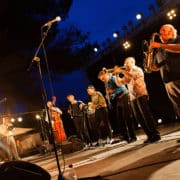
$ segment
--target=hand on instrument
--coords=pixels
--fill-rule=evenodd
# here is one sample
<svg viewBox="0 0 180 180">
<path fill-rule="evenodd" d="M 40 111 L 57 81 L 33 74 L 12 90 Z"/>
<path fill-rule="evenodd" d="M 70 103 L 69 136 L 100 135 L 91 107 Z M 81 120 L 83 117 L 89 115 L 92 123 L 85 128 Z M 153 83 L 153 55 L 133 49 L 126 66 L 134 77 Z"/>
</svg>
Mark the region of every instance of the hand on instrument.
<svg viewBox="0 0 180 180">
<path fill-rule="evenodd" d="M 88 105 L 89 108 L 94 109 L 95 109 L 95 105 L 91 102 L 89 102 Z"/>
<path fill-rule="evenodd" d="M 161 43 L 155 42 L 151 42 L 150 44 L 150 48 L 161 48 Z"/>
<path fill-rule="evenodd" d="M 113 71 L 114 69 L 114 74 L 119 74 L 121 72 L 119 66 L 115 65 L 117 66 L 114 66 Z"/>
</svg>

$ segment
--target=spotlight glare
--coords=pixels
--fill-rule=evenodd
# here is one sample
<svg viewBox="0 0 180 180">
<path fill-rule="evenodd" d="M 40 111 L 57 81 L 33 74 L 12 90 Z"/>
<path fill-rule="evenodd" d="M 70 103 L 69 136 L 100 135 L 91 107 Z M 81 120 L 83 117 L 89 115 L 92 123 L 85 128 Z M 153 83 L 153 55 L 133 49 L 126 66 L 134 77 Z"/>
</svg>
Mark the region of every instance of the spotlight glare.
<svg viewBox="0 0 180 180">
<path fill-rule="evenodd" d="M 142 14 L 138 13 L 136 16 L 137 21 L 138 20 L 142 19 Z"/>
<path fill-rule="evenodd" d="M 168 14 L 166 14 L 169 19 L 170 20 L 171 20 L 176 17 L 176 13 L 174 9 L 173 9 L 168 12 L 166 13 Z"/>
<path fill-rule="evenodd" d="M 11 121 L 12 123 L 16 121 L 15 120 L 14 118 L 11 118 Z"/>
<path fill-rule="evenodd" d="M 98 48 L 96 46 L 94 49 L 94 52 L 97 52 L 98 50 Z"/>
<path fill-rule="evenodd" d="M 127 41 L 126 40 L 123 44 L 124 49 L 127 49 L 131 47 L 130 43 Z"/>
<path fill-rule="evenodd" d="M 40 115 L 38 114 L 36 114 L 35 118 L 37 119 L 41 119 Z"/>
<path fill-rule="evenodd" d="M 18 117 L 18 122 L 22 122 L 23 121 L 22 117 Z"/>
<path fill-rule="evenodd" d="M 162 123 L 162 119 L 158 119 L 158 123 L 161 124 Z"/>
<path fill-rule="evenodd" d="M 116 32 L 114 32 L 113 35 L 114 38 L 117 38 L 118 37 L 118 33 Z"/>
</svg>

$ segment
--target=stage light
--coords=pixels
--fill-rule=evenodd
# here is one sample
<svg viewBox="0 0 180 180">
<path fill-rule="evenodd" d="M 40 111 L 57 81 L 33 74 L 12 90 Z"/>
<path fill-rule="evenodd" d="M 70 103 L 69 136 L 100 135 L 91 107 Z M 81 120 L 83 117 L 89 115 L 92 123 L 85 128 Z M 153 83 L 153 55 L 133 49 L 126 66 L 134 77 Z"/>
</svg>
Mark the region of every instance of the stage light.
<svg viewBox="0 0 180 180">
<path fill-rule="evenodd" d="M 141 126 L 142 125 L 138 124 L 138 128 L 141 128 Z"/>
<path fill-rule="evenodd" d="M 158 123 L 161 124 L 162 123 L 162 119 L 158 119 Z"/>
<path fill-rule="evenodd" d="M 38 114 L 36 114 L 35 118 L 37 119 L 41 119 L 41 116 Z"/>
<path fill-rule="evenodd" d="M 23 120 L 23 118 L 22 117 L 18 117 L 17 121 L 18 119 L 18 122 L 22 122 Z"/>
<path fill-rule="evenodd" d="M 11 121 L 12 123 L 15 122 L 15 118 L 11 118 Z"/>
<path fill-rule="evenodd" d="M 138 20 L 141 20 L 143 16 L 142 13 L 138 13 L 136 16 L 137 21 Z"/>
<path fill-rule="evenodd" d="M 116 38 L 120 37 L 119 36 L 119 32 L 117 31 L 113 33 L 113 37 Z"/>
<path fill-rule="evenodd" d="M 127 49 L 131 47 L 131 44 L 127 41 L 126 40 L 123 44 L 124 49 Z"/>
<path fill-rule="evenodd" d="M 96 47 L 94 47 L 94 52 L 98 52 L 98 48 Z"/>
<path fill-rule="evenodd" d="M 176 13 L 174 9 L 173 9 L 168 12 L 166 13 L 168 14 L 166 14 L 169 19 L 170 20 L 174 19 L 176 17 Z"/>
</svg>

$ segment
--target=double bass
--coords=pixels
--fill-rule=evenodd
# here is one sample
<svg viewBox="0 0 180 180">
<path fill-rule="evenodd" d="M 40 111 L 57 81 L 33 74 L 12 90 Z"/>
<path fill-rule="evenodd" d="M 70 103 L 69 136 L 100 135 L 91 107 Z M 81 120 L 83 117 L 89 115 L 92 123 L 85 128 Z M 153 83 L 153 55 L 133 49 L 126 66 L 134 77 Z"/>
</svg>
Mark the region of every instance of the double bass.
<svg viewBox="0 0 180 180">
<path fill-rule="evenodd" d="M 63 123 L 61 117 L 62 112 L 58 107 L 54 107 L 52 103 L 53 102 L 48 102 L 47 105 L 49 109 L 51 120 L 53 132 L 54 138 L 56 142 L 56 143 L 60 143 L 66 140 L 67 138 L 63 125 Z"/>
</svg>

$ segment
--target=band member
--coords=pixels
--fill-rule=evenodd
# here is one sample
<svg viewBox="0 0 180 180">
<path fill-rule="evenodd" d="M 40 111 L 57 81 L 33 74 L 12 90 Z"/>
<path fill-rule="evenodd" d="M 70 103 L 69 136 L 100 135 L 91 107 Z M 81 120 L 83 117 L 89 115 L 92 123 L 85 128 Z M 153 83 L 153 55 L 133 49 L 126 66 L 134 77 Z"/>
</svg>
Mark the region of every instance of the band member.
<svg viewBox="0 0 180 180">
<path fill-rule="evenodd" d="M 107 136 L 110 140 L 109 144 L 110 142 L 111 144 L 112 136 L 112 131 L 111 126 L 109 122 L 108 111 L 106 102 L 104 97 L 101 92 L 95 90 L 95 87 L 93 85 L 89 85 L 87 89 L 87 92 L 88 94 L 91 98 L 91 102 L 88 103 L 88 104 L 90 108 L 95 110 L 95 113 L 94 132 L 96 132 L 96 137 L 97 141 L 98 141 L 96 145 L 98 146 L 100 145 L 99 140 L 102 139 L 103 139 L 103 134 L 102 129 L 105 130 L 106 134 L 106 138 Z"/>
<path fill-rule="evenodd" d="M 155 65 L 160 69 L 160 73 L 166 89 L 169 98 L 175 110 L 176 114 L 179 118 L 180 120 L 180 38 L 178 35 L 177 37 L 177 32 L 173 25 L 168 24 L 164 24 L 160 29 L 160 39 L 162 43 L 154 42 L 153 42 L 149 45 L 153 48 L 158 48 L 157 52 L 155 56 Z"/>
<path fill-rule="evenodd" d="M 169 98 L 174 108 L 175 112 L 179 119 L 180 119 L 180 38 L 177 34 L 177 30 L 170 24 L 164 24 L 160 29 L 160 37 L 161 43 L 157 42 L 151 42 L 150 46 L 151 48 L 155 48 L 157 49 L 157 53 L 155 55 L 155 66 L 160 69 L 160 73 L 163 81 Z M 180 140 L 177 141 L 180 142 Z"/>
<path fill-rule="evenodd" d="M 76 129 L 78 137 L 87 145 L 90 143 L 90 139 L 87 127 L 85 114 L 83 108 L 85 104 L 81 101 L 77 101 L 74 96 L 73 94 L 69 94 L 68 96 L 67 94 L 67 99 L 70 103 L 70 105 L 68 109 L 68 113 L 70 114 Z"/>
<path fill-rule="evenodd" d="M 110 99 L 111 103 L 113 101 L 115 101 L 116 111 L 116 121 L 120 122 L 118 123 L 117 124 L 119 129 L 125 141 L 130 142 L 136 141 L 136 139 L 137 139 L 134 131 L 130 108 L 129 101 L 129 93 L 127 88 L 123 85 L 117 86 L 116 81 L 115 75 L 112 75 L 112 73 L 108 73 L 103 70 L 101 71 L 100 71 L 98 75 L 98 79 L 100 79 L 105 84 L 106 96 L 107 99 Z M 122 113 L 122 119 L 121 116 L 121 111 Z"/>
<path fill-rule="evenodd" d="M 1 131 L 2 131 L 4 136 L 2 137 L 1 138 L 2 143 L 5 147 L 4 149 L 6 150 L 7 158 L 9 161 L 14 160 L 20 160 L 19 154 L 18 153 L 16 144 L 15 139 L 13 134 L 13 130 L 14 128 L 11 122 L 10 121 L 9 117 L 4 117 L 3 120 L 2 128 Z"/>
<path fill-rule="evenodd" d="M 125 63 L 124 64 L 127 70 L 123 70 L 117 66 L 114 67 L 114 71 L 116 74 L 116 81 L 117 85 L 127 84 L 129 90 L 132 109 L 135 116 L 135 117 L 140 124 L 146 134 L 148 138 L 147 139 L 144 143 L 152 143 L 157 141 L 160 140 L 160 135 L 156 127 L 155 121 L 152 114 L 150 110 L 148 99 L 148 94 L 144 78 L 144 74 L 141 68 L 135 65 L 135 61 L 134 57 L 129 57 L 125 59 Z M 117 74 L 121 73 L 125 76 L 122 78 Z"/>
<path fill-rule="evenodd" d="M 61 117 L 62 111 L 57 107 L 56 106 L 56 98 L 54 95 L 52 98 L 52 101 L 48 101 L 47 104 L 48 109 L 49 107 L 49 112 L 51 120 L 53 132 L 54 138 L 57 144 L 62 142 L 66 140 L 67 139 L 66 134 L 64 129 L 63 124 Z"/>
</svg>

